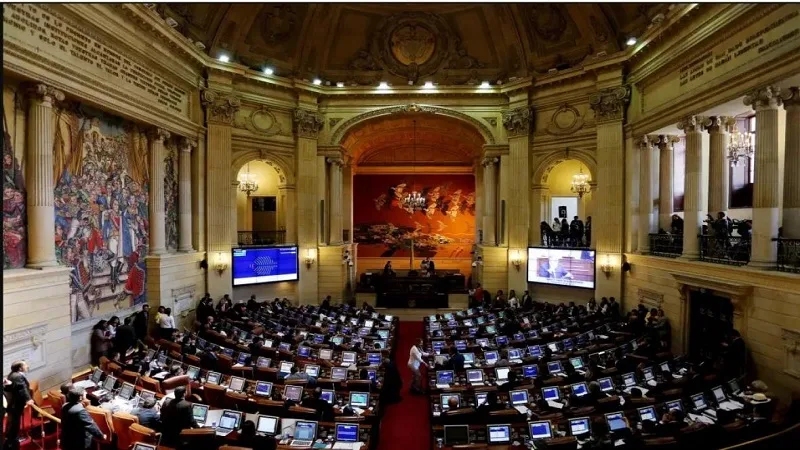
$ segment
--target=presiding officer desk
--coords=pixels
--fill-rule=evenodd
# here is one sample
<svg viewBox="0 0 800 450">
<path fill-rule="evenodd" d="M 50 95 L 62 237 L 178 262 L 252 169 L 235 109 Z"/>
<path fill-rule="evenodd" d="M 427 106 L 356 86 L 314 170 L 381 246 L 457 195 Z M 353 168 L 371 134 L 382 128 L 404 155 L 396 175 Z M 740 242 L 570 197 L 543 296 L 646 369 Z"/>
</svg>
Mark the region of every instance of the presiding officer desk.
<svg viewBox="0 0 800 450">
<path fill-rule="evenodd" d="M 174 388 L 182 384 L 187 387 L 187 400 L 195 402 L 193 407 L 208 410 L 203 425 L 217 428 L 224 410 L 240 412 L 242 416 L 237 428 L 225 436 L 216 436 L 227 443 L 237 440 L 237 430 L 246 419 L 258 424 L 259 417 L 273 417 L 278 428 L 264 437 L 281 436 L 297 419 L 317 423 L 316 438 L 332 444 L 336 423 L 358 423 L 358 441 L 368 444 L 375 442 L 381 413 L 380 398 L 383 358 L 393 350 L 397 318 L 342 307 L 329 311 L 321 311 L 314 306 L 280 311 L 263 309 L 245 322 L 225 320 L 214 330 L 205 330 L 187 346 L 164 340 L 130 351 L 119 361 L 101 360 L 101 364 L 84 383 L 89 387 L 88 394 L 93 403 L 114 414 L 131 412 L 142 396 L 154 396 L 160 405 L 171 398 Z M 319 411 L 302 406 L 316 387 L 322 390 L 322 399 L 332 405 L 335 422 L 320 421 Z M 311 375 L 306 380 L 285 380 L 292 365 Z M 266 345 L 256 348 L 251 343 L 254 336 L 264 339 Z M 180 366 L 185 375 L 167 376 L 176 365 Z M 182 342 L 185 334 L 177 333 L 176 341 Z M 349 429 L 348 436 L 355 436 L 354 431 Z M 369 379 L 358 379 L 365 373 Z M 365 343 L 370 350 L 360 349 Z"/>
</svg>

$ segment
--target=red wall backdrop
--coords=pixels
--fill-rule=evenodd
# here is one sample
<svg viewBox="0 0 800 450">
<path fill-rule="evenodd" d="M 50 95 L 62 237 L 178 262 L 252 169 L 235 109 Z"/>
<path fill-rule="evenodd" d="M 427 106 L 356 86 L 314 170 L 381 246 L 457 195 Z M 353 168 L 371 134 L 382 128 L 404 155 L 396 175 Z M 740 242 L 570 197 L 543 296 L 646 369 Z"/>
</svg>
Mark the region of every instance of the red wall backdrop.
<svg viewBox="0 0 800 450">
<path fill-rule="evenodd" d="M 415 256 L 470 259 L 470 252 L 475 240 L 475 181 L 473 175 L 406 175 L 355 175 L 353 186 L 354 239 L 358 244 L 358 257 L 406 257 L 410 255 L 409 242 L 413 238 Z M 410 190 L 420 191 L 427 201 L 428 208 L 422 211 L 410 213 L 402 208 L 398 200 Z"/>
</svg>

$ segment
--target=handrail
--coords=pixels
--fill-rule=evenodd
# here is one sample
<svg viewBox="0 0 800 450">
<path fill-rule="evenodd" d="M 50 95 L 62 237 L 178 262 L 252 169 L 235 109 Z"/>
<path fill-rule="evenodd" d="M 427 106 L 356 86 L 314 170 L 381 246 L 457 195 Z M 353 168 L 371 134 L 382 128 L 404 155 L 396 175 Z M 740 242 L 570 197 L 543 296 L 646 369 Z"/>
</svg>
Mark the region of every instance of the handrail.
<svg viewBox="0 0 800 450">
<path fill-rule="evenodd" d="M 720 449 L 721 450 L 730 450 L 743 449 L 748 448 L 748 446 L 766 442 L 771 440 L 780 438 L 781 436 L 795 432 L 800 432 L 800 422 L 799 422 L 785 429 L 775 433 L 757 438 L 752 440 L 740 443 L 727 447 Z"/>
<path fill-rule="evenodd" d="M 44 410 L 34 403 L 30 405 L 34 411 L 35 411 L 40 415 L 45 418 L 59 424 L 61 423 L 61 419 L 60 419 L 56 417 Z"/>
</svg>

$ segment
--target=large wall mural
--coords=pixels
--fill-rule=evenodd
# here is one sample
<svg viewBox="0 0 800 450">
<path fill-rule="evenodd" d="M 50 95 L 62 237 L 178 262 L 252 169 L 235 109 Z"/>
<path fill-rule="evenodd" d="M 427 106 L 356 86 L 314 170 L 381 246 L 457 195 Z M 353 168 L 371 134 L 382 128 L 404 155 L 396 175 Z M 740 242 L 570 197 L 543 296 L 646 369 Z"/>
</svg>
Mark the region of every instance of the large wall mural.
<svg viewBox="0 0 800 450">
<path fill-rule="evenodd" d="M 165 234 L 166 246 L 169 251 L 176 251 L 178 246 L 178 194 L 177 163 L 178 157 L 177 138 L 173 137 L 165 143 L 165 148 L 167 155 L 164 162 L 165 166 L 164 188 L 165 202 Z"/>
<path fill-rule="evenodd" d="M 16 149 L 15 143 L 19 142 L 17 134 L 24 131 L 17 123 L 19 109 L 18 92 L 8 88 L 3 88 L 3 129 L 4 133 L 3 144 L 3 195 L 4 203 L 3 226 L 3 269 L 21 268 L 25 265 L 27 253 L 26 230 L 26 195 L 23 170 L 21 163 L 21 149 Z"/>
<path fill-rule="evenodd" d="M 142 131 L 129 122 L 82 105 L 71 105 L 56 112 L 56 127 L 54 143 L 55 201 L 56 222 L 55 239 L 57 258 L 61 264 L 71 267 L 70 297 L 72 320 L 79 321 L 116 310 L 125 309 L 145 302 L 145 272 L 144 259 L 148 246 L 148 162 L 147 139 Z"/>
<path fill-rule="evenodd" d="M 410 255 L 410 241 L 414 243 L 414 256 L 469 259 L 475 235 L 475 181 L 472 175 L 355 175 L 353 192 L 354 239 L 358 244 L 358 257 L 406 257 Z M 406 193 L 415 189 L 426 198 L 427 209 L 421 211 L 408 211 L 402 207 L 400 200 Z"/>
</svg>

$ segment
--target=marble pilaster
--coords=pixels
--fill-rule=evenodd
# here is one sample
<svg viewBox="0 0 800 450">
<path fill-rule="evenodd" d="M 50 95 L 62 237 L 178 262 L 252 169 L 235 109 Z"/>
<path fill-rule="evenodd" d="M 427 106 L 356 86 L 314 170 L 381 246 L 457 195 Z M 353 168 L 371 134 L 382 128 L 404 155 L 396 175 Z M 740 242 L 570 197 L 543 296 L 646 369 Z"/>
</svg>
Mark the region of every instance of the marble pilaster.
<svg viewBox="0 0 800 450">
<path fill-rule="evenodd" d="M 185 138 L 180 142 L 179 153 L 179 235 L 179 245 L 178 250 L 182 252 L 191 252 L 195 250 L 192 247 L 192 189 L 191 164 L 192 150 L 197 147 L 197 142 L 192 139 Z"/>
<path fill-rule="evenodd" d="M 482 161 L 483 169 L 484 193 L 485 206 L 483 222 L 483 245 L 497 245 L 496 234 L 497 185 L 497 167 L 499 163 L 499 158 L 495 157 L 487 157 Z"/>
<path fill-rule="evenodd" d="M 329 235 L 329 244 L 336 245 L 343 243 L 343 215 L 342 172 L 343 162 L 342 158 L 328 157 L 327 161 L 329 165 L 330 173 L 329 196 L 330 196 L 329 219 L 330 226 Z"/>
<path fill-rule="evenodd" d="M 712 116 L 707 119 L 705 124 L 709 133 L 709 161 L 708 212 L 716 218 L 716 212 L 723 212 L 727 215 L 729 205 L 730 161 L 728 157 L 728 150 L 730 134 L 735 124 L 734 118 L 727 116 Z"/>
<path fill-rule="evenodd" d="M 651 136 L 659 150 L 659 216 L 658 227 L 669 230 L 671 225 L 671 220 L 674 210 L 674 192 L 673 188 L 674 172 L 674 143 L 680 139 L 676 136 L 670 135 L 659 135 L 655 137 Z"/>
<path fill-rule="evenodd" d="M 657 176 L 657 172 L 653 169 L 658 167 L 654 160 L 654 152 L 653 145 L 648 136 L 644 136 L 639 142 L 640 154 L 639 185 L 639 217 L 638 250 L 640 254 L 647 254 L 650 250 L 649 234 L 657 232 L 657 218 L 653 208 L 654 194 L 654 185 L 653 178 Z"/>
<path fill-rule="evenodd" d="M 783 103 L 786 110 L 784 170 L 783 203 L 783 237 L 793 239 L 800 239 L 800 87 L 790 87 L 782 96 Z"/>
<path fill-rule="evenodd" d="M 701 234 L 702 227 L 706 207 L 702 204 L 703 194 L 702 190 L 703 168 L 703 142 L 702 138 L 703 124 L 707 118 L 692 115 L 684 118 L 678 123 L 678 128 L 684 131 L 686 139 L 686 152 L 685 175 L 683 249 L 682 258 L 695 259 L 699 258 L 699 241 L 696 237 Z"/>
<path fill-rule="evenodd" d="M 166 219 L 164 189 L 165 163 L 165 140 L 170 138 L 170 133 L 163 129 L 157 128 L 148 133 L 150 178 L 149 189 L 149 230 L 150 234 L 149 249 L 149 255 L 160 255 L 166 253 L 165 234 Z"/>
</svg>

